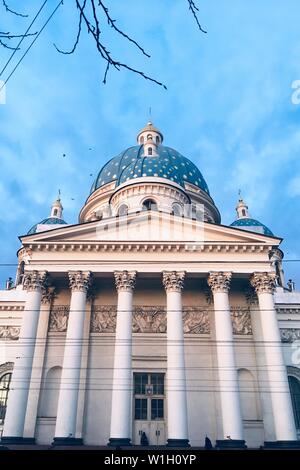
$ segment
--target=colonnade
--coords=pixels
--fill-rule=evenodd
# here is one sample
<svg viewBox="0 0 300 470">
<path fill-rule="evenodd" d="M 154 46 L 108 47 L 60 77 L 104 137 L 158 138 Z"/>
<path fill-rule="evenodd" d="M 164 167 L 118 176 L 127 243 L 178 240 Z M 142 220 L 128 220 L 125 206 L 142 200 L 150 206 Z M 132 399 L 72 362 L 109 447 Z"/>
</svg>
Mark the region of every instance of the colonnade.
<svg viewBox="0 0 300 470">
<path fill-rule="evenodd" d="M 217 447 L 245 447 L 236 362 L 229 302 L 229 294 L 232 272 L 210 272 L 207 281 L 212 291 L 214 302 L 214 332 L 216 344 L 218 379 L 222 420 L 222 436 L 217 442 Z M 189 447 L 186 377 L 182 312 L 182 293 L 185 277 L 185 271 L 164 271 L 162 275 L 162 283 L 166 292 L 167 304 L 167 371 L 166 378 L 168 447 Z M 82 437 L 76 437 L 76 426 L 84 325 L 87 296 L 92 280 L 92 272 L 73 271 L 68 273 L 71 292 L 70 310 L 65 344 L 54 441 L 55 445 L 70 444 L 82 444 Z M 110 437 L 108 446 L 127 446 L 131 444 L 132 409 L 132 322 L 134 292 L 137 272 L 126 271 L 114 271 L 116 287 L 118 295 L 112 397 Z M 265 272 L 258 272 L 251 275 L 250 282 L 255 289 L 259 304 L 258 314 L 260 320 L 265 347 L 266 365 L 275 426 L 276 441 L 278 445 L 290 445 L 297 440 L 287 376 L 282 350 L 273 295 L 275 287 L 275 274 Z M 24 287 L 27 291 L 27 298 L 21 330 L 18 356 L 16 360 L 10 390 L 2 439 L 2 443 L 24 443 L 24 427 L 35 345 L 42 295 L 47 286 L 48 272 L 33 271 L 25 273 Z"/>
</svg>

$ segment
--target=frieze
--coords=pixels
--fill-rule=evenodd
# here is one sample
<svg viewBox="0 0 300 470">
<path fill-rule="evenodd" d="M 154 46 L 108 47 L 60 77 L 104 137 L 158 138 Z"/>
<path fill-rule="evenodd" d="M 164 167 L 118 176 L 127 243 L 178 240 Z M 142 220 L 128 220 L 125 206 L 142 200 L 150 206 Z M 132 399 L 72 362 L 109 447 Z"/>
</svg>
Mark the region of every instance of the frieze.
<svg viewBox="0 0 300 470">
<path fill-rule="evenodd" d="M 49 326 L 48 331 L 51 332 L 66 332 L 68 323 L 69 307 L 67 306 L 61 305 L 63 306 L 56 306 L 51 309 L 50 313 L 49 322 Z"/>
<path fill-rule="evenodd" d="M 251 319 L 249 308 L 243 307 L 232 307 L 231 310 L 231 314 L 233 329 L 233 334 L 240 335 L 250 335 L 252 334 L 252 330 Z"/>
<path fill-rule="evenodd" d="M 133 333 L 166 333 L 167 329 L 167 316 L 165 307 L 161 306 L 135 306 L 133 312 L 132 329 Z M 183 328 L 185 334 L 210 334 L 210 320 L 209 309 L 206 307 L 183 307 Z M 114 305 L 106 306 L 94 306 L 92 310 L 90 333 L 114 333 L 116 328 L 117 312 L 117 307 Z M 233 328 L 233 333 L 237 335 L 252 335 L 250 311 L 245 307 L 232 307 L 231 313 Z M 67 332 L 69 306 L 56 306 L 51 309 L 49 324 L 49 332 Z"/>
<path fill-rule="evenodd" d="M 207 310 L 198 308 L 183 308 L 183 325 L 184 333 L 191 334 L 210 334 L 210 327 L 209 314 Z"/>
<path fill-rule="evenodd" d="M 141 306 L 134 308 L 133 314 L 132 329 L 133 333 L 166 333 L 167 329 L 167 321 L 166 308 L 159 306 Z M 95 306 L 92 313 L 91 328 L 91 333 L 115 333 L 116 321 L 117 313 L 116 306 Z M 208 311 L 206 309 L 192 308 L 183 308 L 183 324 L 184 332 L 190 334 L 207 334 L 210 332 Z"/>
<path fill-rule="evenodd" d="M 284 329 L 280 329 L 281 341 L 284 343 L 292 343 L 295 341 L 299 341 L 300 339 L 300 329 L 292 328 L 282 328 Z"/>
<path fill-rule="evenodd" d="M 0 325 L 0 339 L 9 340 L 18 340 L 20 335 L 20 326 L 8 325 Z"/>
<path fill-rule="evenodd" d="M 92 311 L 91 322 L 91 326 L 90 331 L 93 333 L 114 333 L 116 328 L 116 320 L 117 312 L 115 306 L 94 306 Z"/>
</svg>

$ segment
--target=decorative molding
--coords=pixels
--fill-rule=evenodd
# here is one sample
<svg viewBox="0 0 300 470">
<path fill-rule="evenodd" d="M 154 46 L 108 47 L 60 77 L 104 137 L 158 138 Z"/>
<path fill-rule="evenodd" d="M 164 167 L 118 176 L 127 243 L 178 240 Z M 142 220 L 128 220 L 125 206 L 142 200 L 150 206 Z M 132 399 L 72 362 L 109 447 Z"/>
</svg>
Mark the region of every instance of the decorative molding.
<svg viewBox="0 0 300 470">
<path fill-rule="evenodd" d="M 117 307 L 111 305 L 109 306 L 94 306 L 92 309 L 91 321 L 90 332 L 93 333 L 114 333 L 116 328 Z"/>
<path fill-rule="evenodd" d="M 23 305 L 0 305 L 0 311 L 23 311 L 24 309 L 25 301 Z"/>
<path fill-rule="evenodd" d="M 230 288 L 230 283 L 232 275 L 232 273 L 230 272 L 210 272 L 207 282 L 213 293 L 218 292 L 228 293 Z"/>
<path fill-rule="evenodd" d="M 251 276 L 250 281 L 251 285 L 255 288 L 257 294 L 264 293 L 268 293 L 272 294 L 275 292 L 276 286 L 276 277 L 277 279 L 276 273 L 272 273 L 264 272 L 260 273 L 256 272 Z"/>
<path fill-rule="evenodd" d="M 0 365 L 0 377 L 4 375 L 4 374 L 8 372 L 12 372 L 14 367 L 14 363 L 12 362 L 6 362 Z"/>
<path fill-rule="evenodd" d="M 284 343 L 292 343 L 295 341 L 299 341 L 300 339 L 300 328 L 280 328 L 281 341 Z"/>
<path fill-rule="evenodd" d="M 116 287 L 118 291 L 132 292 L 134 289 L 136 280 L 137 272 L 135 271 L 129 271 L 126 270 L 122 271 L 116 271 L 114 272 L 115 280 Z"/>
<path fill-rule="evenodd" d="M 30 243 L 29 246 L 32 251 L 44 252 L 97 252 L 95 253 L 104 252 L 147 252 L 151 251 L 156 252 L 191 252 L 191 243 L 173 242 L 167 242 L 163 241 L 159 242 L 138 243 L 135 241 L 130 242 L 122 241 L 118 242 L 104 241 L 100 243 L 93 241 L 86 241 L 82 240 L 77 242 L 71 241 L 62 242 L 40 241 Z M 222 253 L 226 254 L 231 253 L 260 253 L 269 253 L 269 246 L 256 243 L 237 243 L 227 242 L 225 245 L 220 242 L 212 242 L 204 243 L 195 243 L 195 251 L 203 253 Z"/>
<path fill-rule="evenodd" d="M 63 305 L 53 306 L 50 312 L 49 321 L 48 331 L 51 332 L 66 332 L 67 330 L 69 311 L 69 306 L 68 306 Z"/>
<path fill-rule="evenodd" d="M 48 276 L 48 272 L 46 271 L 39 271 L 36 270 L 32 271 L 25 271 L 23 281 L 23 289 L 29 292 L 35 291 L 39 291 L 46 287 L 47 285 Z"/>
<path fill-rule="evenodd" d="M 138 307 L 134 307 L 133 314 L 132 329 L 133 333 L 166 333 L 167 329 L 167 316 L 165 307 L 159 306 L 140 306 Z M 209 334 L 210 330 L 209 315 L 206 308 L 199 308 L 187 307 L 183 309 L 183 325 L 184 333 L 191 334 Z M 116 306 L 95 306 L 92 311 L 91 326 L 91 333 L 114 333 L 116 328 L 117 308 Z"/>
<path fill-rule="evenodd" d="M 18 258 L 20 262 L 24 261 L 25 263 L 31 260 L 32 254 L 32 248 L 28 247 L 23 247 L 19 250 L 18 254 Z"/>
<path fill-rule="evenodd" d="M 69 278 L 69 282 L 71 290 L 75 292 L 83 292 L 87 293 L 91 285 L 92 279 L 92 273 L 89 271 L 69 271 L 68 274 Z"/>
<path fill-rule="evenodd" d="M 191 334 L 210 334 L 210 322 L 208 310 L 197 308 L 188 307 L 183 309 L 183 327 L 184 333 Z"/>
<path fill-rule="evenodd" d="M 132 331 L 135 333 L 166 333 L 167 329 L 167 321 L 166 312 L 164 307 L 150 307 L 147 306 L 143 307 L 135 307 L 133 315 L 133 326 Z"/>
<path fill-rule="evenodd" d="M 290 307 L 278 307 L 275 303 L 276 310 L 278 314 L 300 314 L 300 308 L 296 306 Z"/>
<path fill-rule="evenodd" d="M 233 334 L 240 335 L 252 335 L 252 327 L 251 320 L 250 311 L 248 307 L 231 307 L 231 316 L 233 328 Z"/>
<path fill-rule="evenodd" d="M 164 271 L 163 274 L 163 284 L 167 293 L 170 292 L 181 292 L 184 286 L 185 272 L 186 271 Z"/>
<path fill-rule="evenodd" d="M 9 340 L 18 340 L 20 335 L 20 331 L 21 327 L 20 326 L 8 325 L 0 325 L 0 339 Z"/>
</svg>

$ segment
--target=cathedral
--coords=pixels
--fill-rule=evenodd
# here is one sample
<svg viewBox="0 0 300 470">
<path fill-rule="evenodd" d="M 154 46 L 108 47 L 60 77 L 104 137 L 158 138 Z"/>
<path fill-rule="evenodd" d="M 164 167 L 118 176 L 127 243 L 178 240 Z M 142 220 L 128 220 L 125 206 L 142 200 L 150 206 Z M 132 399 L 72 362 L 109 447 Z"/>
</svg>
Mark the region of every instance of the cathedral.
<svg viewBox="0 0 300 470">
<path fill-rule="evenodd" d="M 60 195 L 53 203 L 49 217 L 32 226 L 26 235 L 21 235 L 16 278 L 7 282 L 6 289 L 0 291 L 0 428 L 1 444 L 9 447 L 19 445 L 124 447 L 146 445 L 174 448 L 203 447 L 207 437 L 215 448 L 300 448 L 300 295 L 291 281 L 286 282 L 282 265 L 281 237 L 250 215 L 248 207 L 240 195 L 234 222 L 229 226 L 221 224 L 221 216 L 202 174 L 194 163 L 172 148 L 164 145 L 162 132 L 150 122 L 138 134 L 136 143 L 108 161 L 99 172 L 79 216 L 78 223 L 65 222 Z"/>
</svg>

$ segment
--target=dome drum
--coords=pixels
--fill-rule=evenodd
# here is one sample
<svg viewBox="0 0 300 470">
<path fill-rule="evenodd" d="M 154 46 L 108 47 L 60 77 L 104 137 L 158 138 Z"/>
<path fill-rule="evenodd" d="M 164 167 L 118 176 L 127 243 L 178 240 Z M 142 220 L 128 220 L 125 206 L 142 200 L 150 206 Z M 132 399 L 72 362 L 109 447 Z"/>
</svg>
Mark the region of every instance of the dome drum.
<svg viewBox="0 0 300 470">
<path fill-rule="evenodd" d="M 170 185 L 166 185 L 165 182 L 160 183 L 158 182 L 148 182 L 142 181 L 142 182 L 129 185 L 119 188 L 119 190 L 112 195 L 110 202 L 111 203 L 112 215 L 118 215 L 120 207 L 126 205 L 127 207 L 128 213 L 138 212 L 144 209 L 144 201 L 150 199 L 154 201 L 157 207 L 157 210 L 167 213 L 173 213 L 174 211 L 173 205 L 176 204 L 182 209 L 182 215 L 184 215 L 185 208 L 190 204 L 190 198 L 180 189 L 175 188 Z"/>
</svg>

